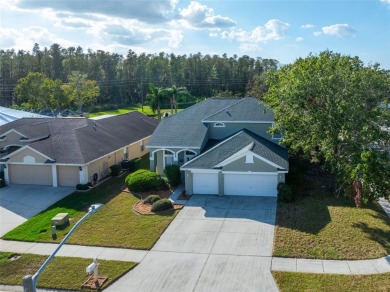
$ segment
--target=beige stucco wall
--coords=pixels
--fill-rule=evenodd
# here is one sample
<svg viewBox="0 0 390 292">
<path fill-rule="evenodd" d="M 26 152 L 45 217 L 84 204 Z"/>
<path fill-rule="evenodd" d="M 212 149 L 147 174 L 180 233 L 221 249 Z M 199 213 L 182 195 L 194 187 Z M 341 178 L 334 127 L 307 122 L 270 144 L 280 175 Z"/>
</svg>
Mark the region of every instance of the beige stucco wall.
<svg viewBox="0 0 390 292">
<path fill-rule="evenodd" d="M 45 185 L 52 185 L 52 165 L 22 165 L 8 164 L 9 178 L 11 184 L 24 184 Z"/>
<path fill-rule="evenodd" d="M 93 175 L 97 172 L 99 180 L 102 176 L 102 172 L 109 173 L 109 167 L 112 165 L 121 163 L 124 159 L 124 147 L 114 152 L 105 156 L 89 164 L 88 165 L 88 180 L 93 182 Z M 149 151 L 147 148 L 143 147 L 145 149 L 141 150 L 141 143 L 142 142 L 138 141 L 133 144 L 126 146 L 128 149 L 128 161 L 142 156 L 148 153 Z M 143 139 L 144 146 L 150 138 Z"/>
<path fill-rule="evenodd" d="M 222 139 L 245 128 L 249 130 L 254 133 L 269 139 L 273 138 L 272 137 L 272 135 L 268 134 L 268 130 L 272 127 L 272 123 L 258 123 L 260 124 L 252 123 L 225 123 L 225 127 L 214 127 L 214 123 L 209 124 L 209 131 L 208 131 L 210 140 L 211 139 Z"/>
<path fill-rule="evenodd" d="M 239 171 L 246 172 L 250 171 L 255 172 L 276 172 L 277 168 L 272 166 L 265 162 L 255 157 L 253 157 L 253 162 L 255 163 L 245 163 L 246 157 L 245 159 L 245 156 L 223 167 L 222 171 Z"/>
<path fill-rule="evenodd" d="M 80 181 L 79 167 L 75 166 L 64 166 L 59 165 L 57 168 L 58 185 L 61 186 L 76 186 Z"/>
<path fill-rule="evenodd" d="M 24 162 L 24 157 L 27 156 L 31 156 L 35 158 L 35 163 L 42 163 L 46 162 L 47 158 L 46 158 L 34 151 L 31 151 L 33 150 L 27 148 L 23 150 L 18 153 L 14 154 L 8 161 L 9 162 Z"/>
<path fill-rule="evenodd" d="M 6 140 L 4 141 L 0 141 L 0 148 L 5 147 L 3 146 L 14 145 L 25 145 L 25 143 L 18 140 L 23 136 L 21 136 L 15 132 L 11 132 L 6 135 Z M 0 135 L 1 137 L 1 133 Z"/>
</svg>

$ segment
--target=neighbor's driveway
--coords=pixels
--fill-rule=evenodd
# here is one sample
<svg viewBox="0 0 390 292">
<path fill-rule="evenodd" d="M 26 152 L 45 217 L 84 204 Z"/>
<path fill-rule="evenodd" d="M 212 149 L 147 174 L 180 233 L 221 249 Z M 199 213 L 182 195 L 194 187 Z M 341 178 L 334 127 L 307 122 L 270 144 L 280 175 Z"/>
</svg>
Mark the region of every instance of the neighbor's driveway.
<svg viewBox="0 0 390 292">
<path fill-rule="evenodd" d="M 276 208 L 276 198 L 256 197 L 235 197 L 193 196 L 188 203 L 173 221 L 152 249 L 136 268 L 108 288 L 108 291 L 219 291 L 278 291 L 270 271 Z"/>
<path fill-rule="evenodd" d="M 56 188 L 48 186 L 26 185 L 13 185 L 0 189 L 0 236 L 1 236 L 18 226 L 34 215 L 44 210 L 51 205 L 68 195 L 74 191 L 74 187 L 60 187 Z"/>
</svg>

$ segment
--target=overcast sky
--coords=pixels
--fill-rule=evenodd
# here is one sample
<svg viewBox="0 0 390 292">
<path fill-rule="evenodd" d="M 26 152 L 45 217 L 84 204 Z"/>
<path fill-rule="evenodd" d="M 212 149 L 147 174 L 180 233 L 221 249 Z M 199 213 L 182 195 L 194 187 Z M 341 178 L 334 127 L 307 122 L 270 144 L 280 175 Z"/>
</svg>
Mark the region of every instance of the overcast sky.
<svg viewBox="0 0 390 292">
<path fill-rule="evenodd" d="M 168 53 L 183 54 L 197 53 L 208 54 L 248 55 L 253 57 L 274 58 L 285 64 L 293 62 L 297 57 L 304 57 L 311 53 L 315 54 L 327 49 L 349 55 L 357 56 L 367 64 L 379 62 L 382 68 L 390 69 L 390 0 L 362 0 L 354 1 L 330 0 L 326 1 L 312 0 L 289 1 L 267 0 L 231 0 L 193 1 L 171 0 L 0 0 L 0 49 L 17 49 L 32 50 L 34 43 L 39 43 L 41 47 L 49 46 L 55 42 L 63 47 L 80 46 L 86 51 L 89 47 L 94 50 L 101 49 L 125 55 L 130 48 L 137 53 L 157 53 L 163 51 Z"/>
</svg>

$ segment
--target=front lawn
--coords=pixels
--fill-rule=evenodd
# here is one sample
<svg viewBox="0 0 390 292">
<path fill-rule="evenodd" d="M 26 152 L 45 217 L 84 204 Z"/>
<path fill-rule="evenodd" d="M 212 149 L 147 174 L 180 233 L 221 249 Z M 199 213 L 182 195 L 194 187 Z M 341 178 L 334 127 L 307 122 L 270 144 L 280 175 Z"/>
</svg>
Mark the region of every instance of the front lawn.
<svg viewBox="0 0 390 292">
<path fill-rule="evenodd" d="M 94 189 L 85 193 L 76 192 L 59 201 L 44 211 L 30 219 L 18 227 L 4 235 L 2 239 L 25 241 L 48 242 L 59 242 L 69 231 L 72 226 L 86 213 L 89 206 L 94 203 L 102 203 L 105 205 L 95 214 L 91 215 L 88 219 L 84 221 L 68 240 L 67 243 L 86 245 L 117 247 L 140 249 L 150 249 L 177 214 L 177 211 L 153 216 L 143 216 L 135 213 L 131 207 L 139 200 L 131 194 L 124 192 L 120 190 L 124 183 L 124 176 L 110 179 Z M 52 240 L 51 233 L 50 219 L 59 213 L 63 213 L 68 213 L 71 220 L 71 225 L 61 230 L 57 228 L 57 240 Z"/>
<path fill-rule="evenodd" d="M 92 261 L 93 259 L 61 257 L 55 257 L 45 269 L 39 277 L 37 284 L 38 288 L 64 289 L 67 290 L 80 290 L 81 284 L 85 282 L 88 278 L 85 269 Z M 36 272 L 47 258 L 47 256 L 28 254 L 21 254 L 19 259 L 11 260 L 13 253 L 8 253 L 0 252 L 0 284 L 9 285 L 22 285 L 22 278 L 27 275 L 31 275 Z M 98 260 L 99 264 L 99 276 L 103 276 L 108 278 L 102 287 L 105 288 L 124 274 L 133 268 L 137 264 L 132 262 L 116 261 Z"/>
<path fill-rule="evenodd" d="M 273 255 L 280 257 L 313 258 L 324 259 L 366 259 L 383 257 L 390 253 L 390 220 L 381 207 L 376 203 L 372 203 L 361 209 L 357 209 L 351 200 L 343 197 L 337 198 L 334 194 L 327 190 L 326 180 L 328 180 L 326 174 L 320 172 L 314 175 L 309 172 L 308 179 L 305 184 L 300 195 L 296 200 L 290 203 L 284 203 L 278 202 L 277 217 Z"/>
<path fill-rule="evenodd" d="M 390 273 L 386 273 L 373 275 L 342 275 L 320 274 L 297 273 L 293 272 L 280 272 L 273 271 L 272 273 L 280 291 L 296 292 L 307 291 L 359 291 L 364 292 L 368 291 L 372 292 L 377 291 L 389 291 L 390 283 Z"/>
</svg>

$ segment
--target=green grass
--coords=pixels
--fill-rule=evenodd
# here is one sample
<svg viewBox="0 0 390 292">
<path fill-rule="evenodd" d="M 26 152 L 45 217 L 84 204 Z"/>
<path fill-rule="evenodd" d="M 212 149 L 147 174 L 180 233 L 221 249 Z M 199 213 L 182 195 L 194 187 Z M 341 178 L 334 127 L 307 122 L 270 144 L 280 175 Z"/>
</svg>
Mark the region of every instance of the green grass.
<svg viewBox="0 0 390 292">
<path fill-rule="evenodd" d="M 150 107 L 151 106 L 144 106 L 143 109 L 140 107 L 129 106 L 129 107 L 117 109 L 115 110 L 103 111 L 89 114 L 89 117 L 95 117 L 103 115 L 115 115 L 124 114 L 129 112 L 138 111 L 147 115 L 150 115 L 157 114 L 157 112 L 155 113 L 154 114 Z M 162 114 L 166 112 L 170 113 L 172 111 L 169 109 L 162 109 L 161 112 Z M 182 111 L 182 109 L 178 109 L 178 113 L 180 111 Z"/>
<path fill-rule="evenodd" d="M 361 209 L 357 209 L 351 199 L 343 197 L 338 198 L 331 192 L 332 186 L 332 176 L 328 173 L 324 172 L 316 165 L 308 165 L 306 169 L 301 167 L 299 171 L 294 171 L 294 166 L 290 170 L 289 176 L 294 178 L 291 182 L 299 196 L 291 203 L 278 203 L 274 248 L 273 256 L 286 257 L 330 259 L 348 259 L 352 260 L 378 258 L 390 254 L 390 220 L 382 208 L 376 203 L 371 203 Z M 300 179 L 297 174 L 301 175 Z"/>
<path fill-rule="evenodd" d="M 374 275 L 340 275 L 318 274 L 295 273 L 289 272 L 277 272 L 273 271 L 272 273 L 279 288 L 282 292 L 286 291 L 290 292 L 297 291 L 295 292 L 310 291 L 341 291 L 346 292 L 351 291 L 362 292 L 371 291 L 369 292 L 380 291 L 389 291 L 390 283 L 390 273 L 386 273 Z"/>
<path fill-rule="evenodd" d="M 46 210 L 31 218 L 23 224 L 4 235 L 3 239 L 24 241 L 43 242 L 59 242 L 69 231 L 72 226 L 86 213 L 89 206 L 94 203 L 103 203 L 104 205 L 98 212 L 92 215 L 81 224 L 68 240 L 67 243 L 83 245 L 118 247 L 140 249 L 150 249 L 154 244 L 176 215 L 178 211 L 168 212 L 163 215 L 145 216 L 135 213 L 131 207 L 139 200 L 131 194 L 119 191 L 124 184 L 124 176 L 110 179 L 94 189 L 85 193 L 76 192 L 57 202 Z M 58 213 L 69 213 L 71 225 L 61 230 L 57 228 L 57 240 L 51 239 L 51 231 L 50 220 Z"/>
<path fill-rule="evenodd" d="M 39 277 L 37 283 L 38 288 L 64 289 L 69 290 L 80 290 L 81 285 L 88 279 L 85 269 L 92 261 L 93 259 L 61 257 L 55 257 L 45 269 Z M 26 275 L 31 275 L 35 273 L 47 258 L 47 256 L 28 254 L 21 254 L 19 259 L 13 260 L 9 260 L 13 253 L 8 253 L 0 252 L 0 283 L 7 285 L 22 285 L 22 278 Z M 104 276 L 108 278 L 103 286 L 105 288 L 134 267 L 136 263 L 130 262 L 116 261 L 98 260 L 99 264 L 99 276 Z"/>
</svg>

